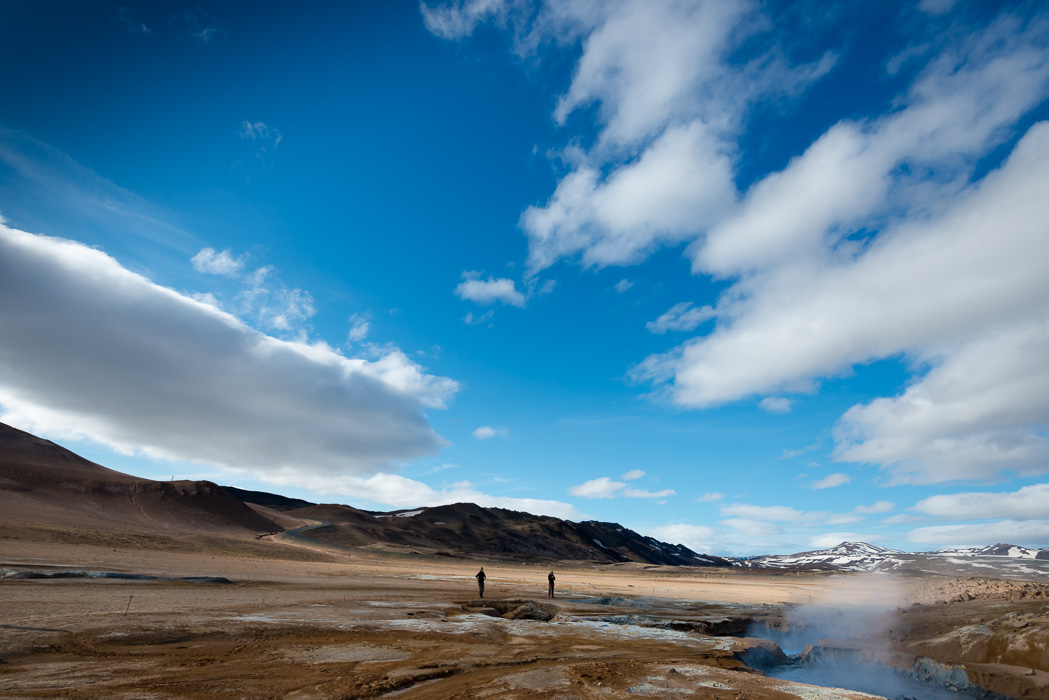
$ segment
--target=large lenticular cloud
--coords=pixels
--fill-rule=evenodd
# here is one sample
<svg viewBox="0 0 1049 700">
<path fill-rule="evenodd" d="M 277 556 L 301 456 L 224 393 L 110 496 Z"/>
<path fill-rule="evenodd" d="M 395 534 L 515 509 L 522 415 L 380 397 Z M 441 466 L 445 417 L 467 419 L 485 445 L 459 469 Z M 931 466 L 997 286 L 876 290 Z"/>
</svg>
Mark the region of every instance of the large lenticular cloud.
<svg viewBox="0 0 1049 700">
<path fill-rule="evenodd" d="M 0 403 L 6 410 L 3 419 L 37 431 L 84 436 L 124 451 L 140 450 L 151 456 L 219 465 L 272 478 L 294 475 L 368 476 L 401 461 L 436 452 L 442 442 L 421 412 L 424 406 L 439 407 L 458 389 L 455 381 L 429 375 L 397 351 L 373 362 L 345 357 L 327 346 L 279 340 L 252 329 L 229 314 L 158 285 L 126 269 L 105 253 L 72 241 L 27 233 L 0 224 Z"/>
</svg>

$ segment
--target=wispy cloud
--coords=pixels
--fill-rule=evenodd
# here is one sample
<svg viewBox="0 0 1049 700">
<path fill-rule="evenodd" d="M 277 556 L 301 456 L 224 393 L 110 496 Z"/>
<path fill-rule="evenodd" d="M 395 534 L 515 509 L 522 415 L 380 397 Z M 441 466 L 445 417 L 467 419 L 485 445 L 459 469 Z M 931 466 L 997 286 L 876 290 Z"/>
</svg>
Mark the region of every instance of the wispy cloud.
<svg viewBox="0 0 1049 700">
<path fill-rule="evenodd" d="M 372 316 L 370 312 L 354 313 L 349 319 L 350 327 L 347 337 L 348 342 L 354 344 L 359 344 L 365 341 L 370 331 Z"/>
<path fill-rule="evenodd" d="M 505 427 L 495 427 L 486 425 L 476 428 L 472 433 L 473 437 L 478 440 L 487 440 L 498 437 L 504 437 L 508 436 L 508 429 Z"/>
<path fill-rule="evenodd" d="M 673 489 L 665 489 L 654 492 L 631 487 L 624 481 L 615 481 L 608 477 L 600 477 L 571 487 L 567 490 L 570 494 L 578 497 L 594 499 L 605 499 L 621 497 L 643 499 L 665 499 L 676 494 Z M 642 477 L 645 473 L 636 474 L 641 470 L 634 470 L 625 474 L 622 478 L 626 480 L 635 480 Z"/>
<path fill-rule="evenodd" d="M 664 334 L 669 331 L 692 331 L 702 323 L 715 317 L 715 310 L 709 306 L 693 308 L 693 302 L 683 302 L 677 304 L 653 321 L 646 323 L 646 329 L 655 334 Z"/>
<path fill-rule="evenodd" d="M 867 506 L 863 505 L 857 506 L 853 511 L 860 514 L 876 514 L 891 511 L 895 506 L 894 502 L 886 501 L 879 501 Z"/>
<path fill-rule="evenodd" d="M 811 488 L 817 490 L 836 487 L 849 483 L 851 479 L 848 475 L 841 473 L 834 473 L 812 483 Z"/>
<path fill-rule="evenodd" d="M 147 36 L 152 34 L 152 30 L 144 23 L 133 18 L 131 13 L 125 6 L 118 9 L 117 17 L 118 21 L 122 23 L 130 34 L 141 36 Z"/>
<path fill-rule="evenodd" d="M 770 413 L 783 414 L 790 413 L 792 406 L 792 400 L 782 397 L 764 397 L 759 403 L 759 407 L 763 410 Z"/>
</svg>

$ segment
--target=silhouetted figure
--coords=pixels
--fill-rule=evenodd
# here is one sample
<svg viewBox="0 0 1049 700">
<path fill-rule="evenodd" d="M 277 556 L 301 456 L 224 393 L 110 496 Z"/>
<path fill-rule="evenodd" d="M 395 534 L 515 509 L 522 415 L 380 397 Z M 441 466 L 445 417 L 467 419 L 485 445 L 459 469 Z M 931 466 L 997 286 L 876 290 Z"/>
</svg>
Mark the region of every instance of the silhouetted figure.
<svg viewBox="0 0 1049 700">
<path fill-rule="evenodd" d="M 484 589 L 486 576 L 484 572 L 482 567 L 475 577 L 478 583 L 479 597 L 482 598 L 484 597 Z"/>
<path fill-rule="evenodd" d="M 548 575 L 548 581 L 549 585 L 548 596 L 550 599 L 555 597 L 554 593 L 555 581 L 556 578 L 552 570 Z"/>
</svg>

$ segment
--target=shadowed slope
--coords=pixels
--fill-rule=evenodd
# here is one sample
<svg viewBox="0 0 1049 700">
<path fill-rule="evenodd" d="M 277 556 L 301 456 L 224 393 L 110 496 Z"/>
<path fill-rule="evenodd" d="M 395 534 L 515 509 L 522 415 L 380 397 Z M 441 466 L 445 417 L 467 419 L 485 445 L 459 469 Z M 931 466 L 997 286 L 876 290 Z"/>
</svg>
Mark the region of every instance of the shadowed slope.
<svg viewBox="0 0 1049 700">
<path fill-rule="evenodd" d="M 280 530 L 278 526 L 217 485 L 204 481 L 163 482 L 134 477 L 103 467 L 49 441 L 0 423 L 0 520 L 10 525 L 48 525 L 87 529 L 173 534 L 182 530 L 214 534 L 242 534 Z"/>
</svg>

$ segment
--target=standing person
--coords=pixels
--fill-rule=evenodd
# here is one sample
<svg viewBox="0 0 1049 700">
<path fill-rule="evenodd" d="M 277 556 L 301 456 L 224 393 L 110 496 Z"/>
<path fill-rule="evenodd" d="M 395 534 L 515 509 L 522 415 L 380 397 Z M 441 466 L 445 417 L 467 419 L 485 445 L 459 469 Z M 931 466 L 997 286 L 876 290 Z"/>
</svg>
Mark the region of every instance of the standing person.
<svg viewBox="0 0 1049 700">
<path fill-rule="evenodd" d="M 548 581 L 549 585 L 548 596 L 550 598 L 555 598 L 554 592 L 555 580 L 556 578 L 552 570 L 548 575 Z"/>
<path fill-rule="evenodd" d="M 478 583 L 479 597 L 482 598 L 484 597 L 484 589 L 486 576 L 483 570 L 482 566 L 480 570 L 475 576 Z"/>
</svg>

